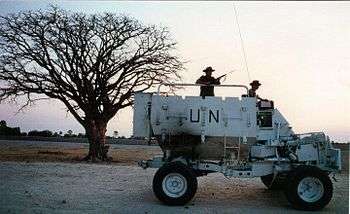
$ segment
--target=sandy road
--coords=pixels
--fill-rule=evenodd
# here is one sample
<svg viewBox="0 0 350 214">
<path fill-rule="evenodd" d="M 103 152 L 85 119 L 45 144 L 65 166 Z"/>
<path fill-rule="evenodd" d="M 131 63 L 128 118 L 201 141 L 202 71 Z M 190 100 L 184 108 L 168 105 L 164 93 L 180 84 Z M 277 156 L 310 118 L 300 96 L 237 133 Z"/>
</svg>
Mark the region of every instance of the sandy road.
<svg viewBox="0 0 350 214">
<path fill-rule="evenodd" d="M 172 207 L 163 205 L 154 197 L 151 184 L 155 170 L 146 170 L 133 166 L 102 165 L 98 164 L 42 163 L 8 162 L 0 162 L 0 213 L 287 213 L 302 213 L 291 209 L 282 192 L 267 191 L 259 179 L 227 179 L 219 174 L 213 174 L 199 179 L 199 187 L 195 198 L 188 206 Z M 338 182 L 334 183 L 334 194 L 331 203 L 321 213 L 348 213 L 349 199 L 348 178 L 347 174 L 342 174 L 338 176 Z"/>
</svg>

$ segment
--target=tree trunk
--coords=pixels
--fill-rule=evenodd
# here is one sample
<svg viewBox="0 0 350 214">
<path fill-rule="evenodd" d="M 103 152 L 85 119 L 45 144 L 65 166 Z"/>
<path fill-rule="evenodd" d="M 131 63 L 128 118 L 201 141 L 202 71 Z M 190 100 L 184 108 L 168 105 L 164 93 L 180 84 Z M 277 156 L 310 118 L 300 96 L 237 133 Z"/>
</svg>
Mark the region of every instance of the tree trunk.
<svg viewBox="0 0 350 214">
<path fill-rule="evenodd" d="M 85 126 L 86 133 L 89 143 L 89 152 L 88 154 L 83 160 L 96 162 L 98 159 L 102 161 L 109 161 L 112 159 L 107 156 L 107 154 L 109 149 L 109 145 L 106 144 L 106 141 L 105 134 L 107 130 L 107 123 L 102 121 L 92 120 L 86 128 Z"/>
</svg>

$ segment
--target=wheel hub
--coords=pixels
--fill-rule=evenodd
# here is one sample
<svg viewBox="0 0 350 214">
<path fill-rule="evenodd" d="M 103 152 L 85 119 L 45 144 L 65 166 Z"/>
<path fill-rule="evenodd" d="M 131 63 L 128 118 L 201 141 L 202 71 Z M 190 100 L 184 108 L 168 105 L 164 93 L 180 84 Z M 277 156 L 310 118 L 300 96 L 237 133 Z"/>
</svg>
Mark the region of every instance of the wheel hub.
<svg viewBox="0 0 350 214">
<path fill-rule="evenodd" d="M 311 203 L 315 202 L 322 198 L 322 197 L 324 193 L 324 187 L 322 183 L 318 178 L 312 177 L 304 177 L 299 183 L 297 191 L 300 198 L 305 201 Z"/>
<path fill-rule="evenodd" d="M 178 173 L 171 173 L 164 177 L 164 178 L 162 182 L 162 187 L 164 192 L 167 196 L 175 198 L 180 197 L 186 192 L 187 188 L 187 181 L 185 178 L 185 177 Z"/>
</svg>

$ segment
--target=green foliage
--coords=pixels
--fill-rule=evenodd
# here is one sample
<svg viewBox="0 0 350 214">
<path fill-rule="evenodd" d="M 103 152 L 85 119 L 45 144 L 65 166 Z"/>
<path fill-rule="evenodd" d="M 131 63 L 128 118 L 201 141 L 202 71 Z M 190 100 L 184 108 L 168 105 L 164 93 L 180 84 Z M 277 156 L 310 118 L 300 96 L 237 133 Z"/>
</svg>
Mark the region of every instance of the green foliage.
<svg viewBox="0 0 350 214">
<path fill-rule="evenodd" d="M 53 133 L 51 131 L 47 130 L 41 131 L 33 130 L 29 132 L 28 131 L 28 136 L 32 136 L 47 137 L 52 137 L 53 135 Z"/>
<path fill-rule="evenodd" d="M 2 120 L 1 122 L 0 120 L 0 135 L 3 136 L 19 136 L 21 135 L 20 128 L 18 127 L 8 127 L 6 121 Z"/>
</svg>

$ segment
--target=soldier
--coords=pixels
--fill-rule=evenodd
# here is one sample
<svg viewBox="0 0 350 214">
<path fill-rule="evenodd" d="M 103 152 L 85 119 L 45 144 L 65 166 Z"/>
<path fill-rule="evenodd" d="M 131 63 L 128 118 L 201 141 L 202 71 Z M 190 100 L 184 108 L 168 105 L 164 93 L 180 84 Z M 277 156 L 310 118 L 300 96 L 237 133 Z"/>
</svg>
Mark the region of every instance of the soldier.
<svg viewBox="0 0 350 214">
<path fill-rule="evenodd" d="M 212 67 L 208 67 L 204 69 L 203 72 L 205 72 L 205 75 L 201 76 L 196 82 L 196 84 L 202 84 L 209 85 L 207 86 L 201 86 L 200 89 L 200 96 L 204 97 L 207 96 L 215 96 L 214 93 L 214 86 L 209 86 L 210 85 L 220 85 L 220 78 L 215 78 L 211 76 L 213 71 L 215 71 Z"/>
<path fill-rule="evenodd" d="M 259 87 L 261 85 L 258 80 L 255 80 L 250 83 L 250 84 L 252 88 L 250 90 L 249 88 L 248 95 L 250 97 L 255 97 L 259 100 L 264 101 L 269 101 L 266 99 L 260 98 L 256 93 L 256 91 Z"/>
</svg>

